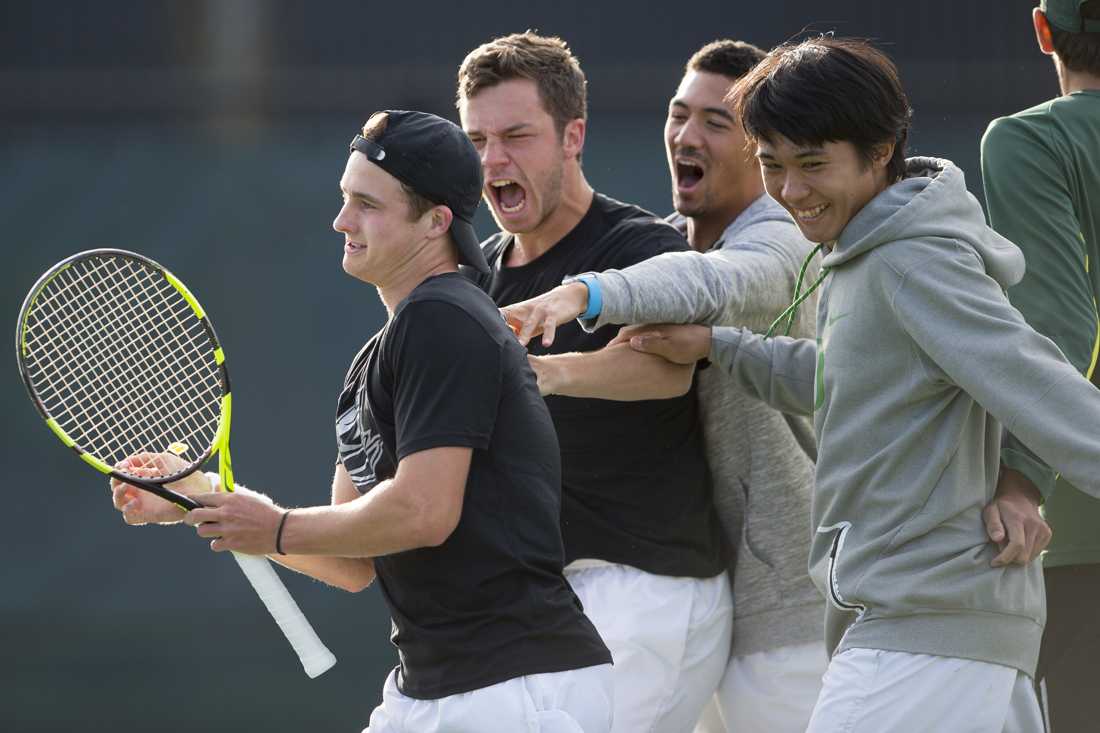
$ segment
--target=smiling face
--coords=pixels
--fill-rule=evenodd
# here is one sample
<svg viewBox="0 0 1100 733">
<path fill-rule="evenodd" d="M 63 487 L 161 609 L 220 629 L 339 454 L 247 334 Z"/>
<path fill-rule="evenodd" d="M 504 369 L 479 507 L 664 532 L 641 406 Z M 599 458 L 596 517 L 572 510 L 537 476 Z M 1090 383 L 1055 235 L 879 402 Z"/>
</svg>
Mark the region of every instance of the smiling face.
<svg viewBox="0 0 1100 733">
<path fill-rule="evenodd" d="M 500 229 L 517 234 L 532 232 L 550 217 L 561 202 L 565 160 L 574 158 L 580 151 L 565 143 L 553 119 L 543 105 L 535 82 L 527 79 L 511 79 L 479 91 L 474 97 L 461 99 L 459 110 L 463 126 L 481 157 L 484 179 L 483 194 Z M 583 125 L 583 120 L 574 120 L 567 124 L 565 140 L 570 140 L 570 126 Z"/>
<path fill-rule="evenodd" d="M 333 223 L 333 228 L 345 237 L 343 267 L 349 275 L 383 288 L 413 259 L 424 241 L 427 228 L 424 220 L 432 218 L 429 212 L 414 220 L 408 199 L 399 181 L 359 152 L 353 152 L 348 159 L 340 184 L 343 203 Z"/>
<path fill-rule="evenodd" d="M 757 172 L 743 130 L 723 101 L 732 81 L 724 75 L 691 69 L 685 74 L 670 104 L 664 132 L 667 157 L 672 181 L 673 203 L 678 213 L 690 217 L 718 214 L 737 207 L 739 201 L 737 196 L 746 175 L 756 176 Z"/>
<path fill-rule="evenodd" d="M 767 192 L 791 214 L 805 237 L 814 243 L 827 243 L 837 240 L 850 220 L 887 185 L 886 166 L 893 148 L 886 146 L 868 163 L 850 142 L 828 142 L 818 145 L 796 145 L 783 136 L 775 135 L 774 141 L 758 140 L 757 154 Z"/>
</svg>

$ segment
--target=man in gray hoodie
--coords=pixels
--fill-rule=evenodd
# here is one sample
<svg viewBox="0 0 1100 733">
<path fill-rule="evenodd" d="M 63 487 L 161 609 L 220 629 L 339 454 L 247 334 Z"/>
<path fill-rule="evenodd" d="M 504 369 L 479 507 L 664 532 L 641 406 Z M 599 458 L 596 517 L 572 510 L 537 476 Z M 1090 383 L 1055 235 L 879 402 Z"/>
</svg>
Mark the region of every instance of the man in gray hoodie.
<svg viewBox="0 0 1100 733">
<path fill-rule="evenodd" d="M 814 416 L 818 447 L 810 568 L 815 581 L 827 594 L 826 643 L 833 654 L 808 731 L 1040 731 L 1043 725 L 1031 683 L 1045 615 L 1040 566 L 996 566 L 982 518 L 1000 472 L 1002 425 L 1081 489 L 1100 495 L 1096 469 L 1100 462 L 1100 397 L 1050 341 L 1033 331 L 1003 295 L 1024 273 L 1021 251 L 987 227 L 980 206 L 967 191 L 961 171 L 945 159 L 903 159 L 911 111 L 892 62 L 865 43 L 825 37 L 779 48 L 735 86 L 736 114 L 755 143 L 767 191 L 792 214 L 806 238 L 821 244 L 823 273 L 798 294 L 793 309 L 821 284 L 816 341 L 768 336 L 788 320 L 780 317 L 764 337 L 742 328 L 666 327 L 630 343 L 686 363 L 708 356 L 743 390 L 786 412 Z"/>
</svg>

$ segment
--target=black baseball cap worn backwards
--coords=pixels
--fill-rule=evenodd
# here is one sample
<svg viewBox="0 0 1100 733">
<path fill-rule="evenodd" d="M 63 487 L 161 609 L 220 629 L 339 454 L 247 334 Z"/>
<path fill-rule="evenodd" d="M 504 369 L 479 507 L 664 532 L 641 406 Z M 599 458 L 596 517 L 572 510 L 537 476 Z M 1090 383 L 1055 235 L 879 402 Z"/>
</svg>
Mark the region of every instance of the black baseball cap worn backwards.
<svg viewBox="0 0 1100 733">
<path fill-rule="evenodd" d="M 482 272 L 490 271 L 472 224 L 481 196 L 483 182 L 480 157 L 464 132 L 454 123 L 432 114 L 417 111 L 387 110 L 388 119 L 385 128 L 375 142 L 356 134 L 350 145 L 351 150 L 364 154 L 371 161 L 433 203 L 447 206 L 454 216 L 449 231 L 457 246 L 459 262 L 473 267 Z"/>
<path fill-rule="evenodd" d="M 1050 24 L 1061 30 L 1072 33 L 1100 32 L 1100 20 L 1094 19 L 1086 19 L 1082 17 L 1080 7 L 1087 0 L 1040 0 L 1040 9 L 1047 18 Z"/>
</svg>

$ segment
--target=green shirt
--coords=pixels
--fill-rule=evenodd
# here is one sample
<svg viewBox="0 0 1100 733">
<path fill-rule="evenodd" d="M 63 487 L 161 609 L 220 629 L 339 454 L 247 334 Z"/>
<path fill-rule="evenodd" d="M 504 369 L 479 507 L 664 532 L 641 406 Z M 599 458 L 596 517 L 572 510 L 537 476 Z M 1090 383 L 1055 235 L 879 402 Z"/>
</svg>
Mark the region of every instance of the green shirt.
<svg viewBox="0 0 1100 733">
<path fill-rule="evenodd" d="M 1081 91 L 1054 99 L 1011 116 L 993 120 L 982 139 L 982 167 L 990 226 L 1024 250 L 1028 269 L 1022 281 L 1008 292 L 1011 301 L 1022 313 L 1031 326 L 1055 342 L 1069 361 L 1088 377 L 1094 378 L 1100 341 L 1100 319 L 1097 308 L 1100 291 L 1100 91 Z M 1100 562 L 1100 502 L 1071 487 L 1010 434 L 1005 441 L 1002 463 L 1027 475 L 1047 497 L 1044 513 L 1054 532 L 1044 563 L 1051 566 Z"/>
</svg>

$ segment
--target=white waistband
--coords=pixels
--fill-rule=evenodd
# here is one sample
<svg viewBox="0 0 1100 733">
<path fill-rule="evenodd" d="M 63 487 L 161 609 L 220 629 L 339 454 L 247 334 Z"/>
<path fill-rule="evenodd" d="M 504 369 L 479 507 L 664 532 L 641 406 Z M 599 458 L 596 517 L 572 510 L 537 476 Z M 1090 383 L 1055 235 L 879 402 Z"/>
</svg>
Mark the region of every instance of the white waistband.
<svg viewBox="0 0 1100 733">
<path fill-rule="evenodd" d="M 617 564 L 597 559 L 585 558 L 580 558 L 566 565 L 562 572 L 567 572 L 587 569 L 599 567 L 609 567 Z"/>
</svg>

